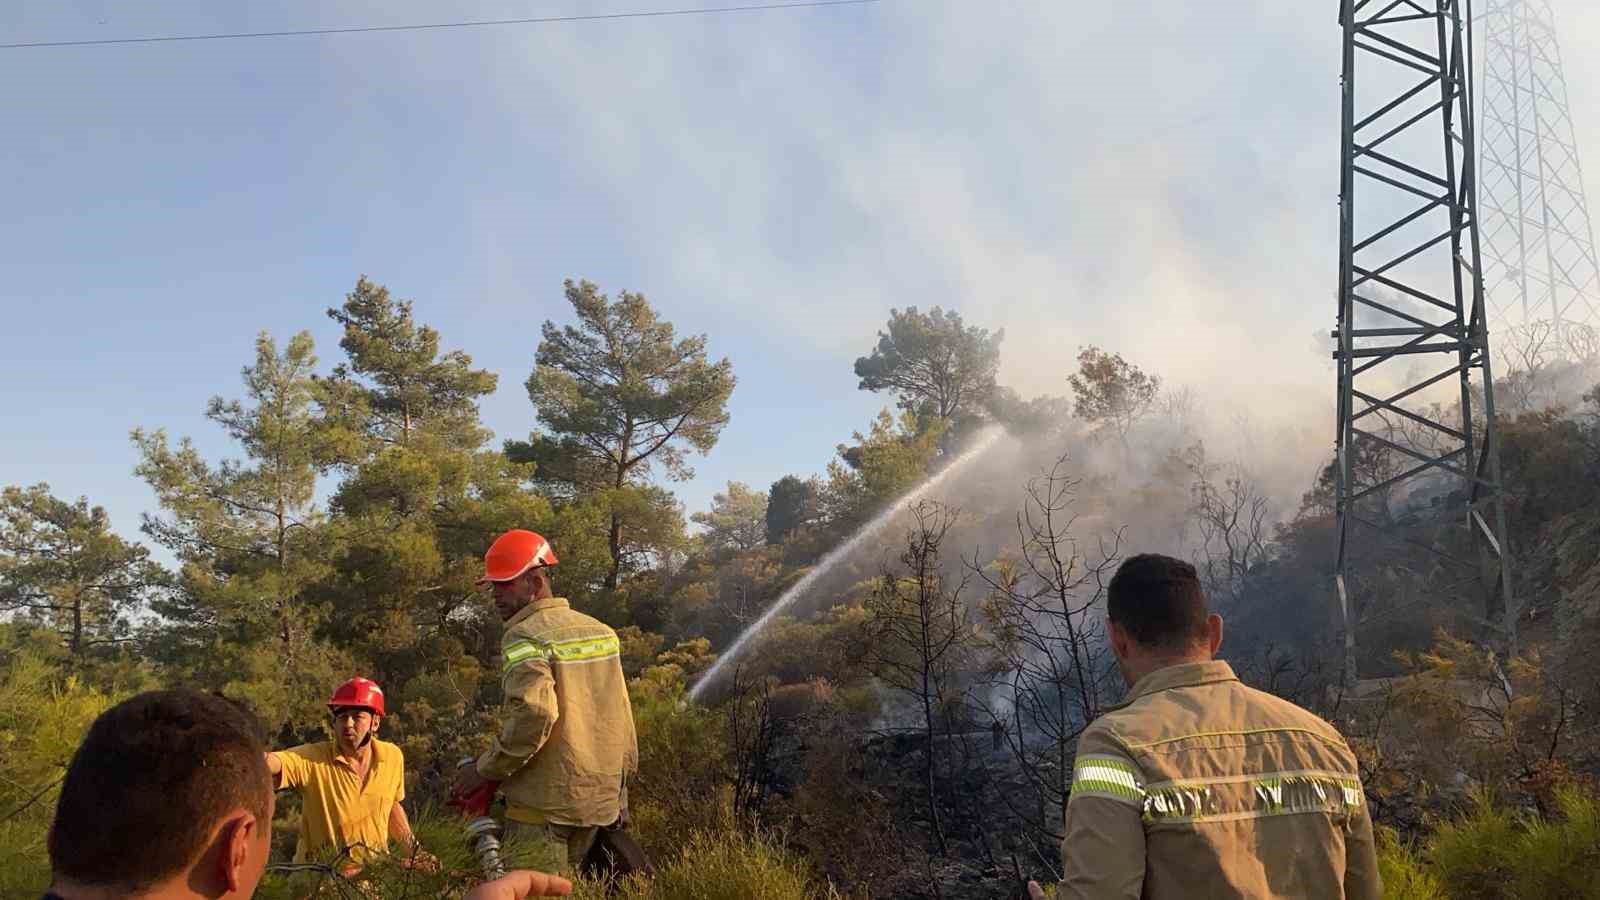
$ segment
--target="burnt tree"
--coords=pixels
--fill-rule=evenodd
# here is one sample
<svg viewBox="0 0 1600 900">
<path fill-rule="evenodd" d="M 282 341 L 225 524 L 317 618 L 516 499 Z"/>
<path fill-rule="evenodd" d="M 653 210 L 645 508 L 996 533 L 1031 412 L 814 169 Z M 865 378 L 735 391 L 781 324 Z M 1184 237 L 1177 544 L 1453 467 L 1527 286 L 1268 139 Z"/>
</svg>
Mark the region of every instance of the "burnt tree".
<svg viewBox="0 0 1600 900">
<path fill-rule="evenodd" d="M 860 650 L 861 662 L 878 681 L 913 707 L 925 749 L 922 768 L 925 807 L 938 854 L 948 856 L 948 841 L 940 815 L 941 779 L 939 737 L 951 733 L 952 712 L 961 704 L 956 678 L 972 655 L 972 621 L 962 595 L 969 581 L 964 574 L 953 582 L 942 571 L 940 546 L 958 516 L 958 511 L 926 499 L 911 507 L 912 523 L 907 532 L 905 548 L 898 558 L 903 571 L 897 572 L 887 566 L 865 603 L 868 617 Z"/>
<path fill-rule="evenodd" d="M 982 580 L 989 593 L 982 606 L 988 627 L 989 674 L 972 704 L 989 718 L 993 738 L 1015 761 L 1034 795 L 1030 809 L 1006 799 L 1022 826 L 1022 836 L 1034 849 L 1036 858 L 1054 870 L 1069 795 L 1077 738 L 1099 713 L 1115 673 L 1098 611 L 1108 574 L 1117 562 L 1121 532 L 1096 540 L 1091 560 L 1071 532 L 1077 518 L 1073 508 L 1078 480 L 1069 474 L 1065 455 L 1027 484 L 1024 506 L 1015 519 L 1020 551 L 985 568 L 972 559 L 968 567 Z"/>
</svg>

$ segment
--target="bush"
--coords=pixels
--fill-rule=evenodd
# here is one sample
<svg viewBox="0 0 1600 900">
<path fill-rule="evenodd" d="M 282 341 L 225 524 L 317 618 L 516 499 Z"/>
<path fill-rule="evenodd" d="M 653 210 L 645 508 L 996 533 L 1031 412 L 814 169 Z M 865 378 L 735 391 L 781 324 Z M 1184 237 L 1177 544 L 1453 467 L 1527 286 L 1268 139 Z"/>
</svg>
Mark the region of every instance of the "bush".
<svg viewBox="0 0 1600 900">
<path fill-rule="evenodd" d="M 1600 879 L 1595 876 L 1600 867 L 1600 799 L 1570 787 L 1557 793 L 1560 820 L 1535 820 L 1530 822 L 1518 843 L 1521 857 L 1515 871 L 1514 896 L 1521 898 L 1567 897 L 1572 898 L 1600 898 Z"/>
<path fill-rule="evenodd" d="M 829 888 L 816 886 L 802 861 L 773 838 L 763 834 L 698 829 L 686 832 L 680 847 L 669 856 L 657 859 L 657 875 L 653 880 L 631 879 L 618 885 L 608 896 L 604 882 L 588 880 L 577 883 L 574 900 L 828 900 L 839 896 Z M 283 862 L 265 878 L 257 894 L 258 900 L 288 900 L 314 894 L 319 897 L 397 900 L 426 900 L 459 897 L 476 881 L 477 863 L 465 846 L 457 819 L 443 810 L 425 809 L 418 813 L 413 824 L 420 839 L 442 862 L 441 871 L 431 874 L 404 868 L 393 857 L 376 859 L 353 880 L 335 876 L 331 865 L 308 871 L 286 871 Z M 509 868 L 518 866 L 522 855 L 515 841 L 507 840 L 502 853 Z"/>
<path fill-rule="evenodd" d="M 629 786 L 629 806 L 634 829 L 642 845 L 652 854 L 674 855 L 686 836 L 686 823 L 701 827 L 727 823 L 731 818 L 731 788 L 726 769 L 726 750 L 720 713 L 688 702 L 680 666 L 672 664 L 653 666 L 629 684 L 639 746 L 639 771 Z"/>
<path fill-rule="evenodd" d="M 389 856 L 374 858 L 355 878 L 345 878 L 335 874 L 341 867 L 339 858 L 328 857 L 303 866 L 287 862 L 293 847 L 292 839 L 274 853 L 275 859 L 256 896 L 258 900 L 289 900 L 314 895 L 320 897 L 398 900 L 427 900 L 458 897 L 479 881 L 477 861 L 466 842 L 460 817 L 451 809 L 421 805 L 412 816 L 413 831 L 424 847 L 441 861 L 436 873 L 406 868 L 399 857 Z M 515 838 L 503 838 L 502 859 L 509 869 L 529 866 L 527 854 Z"/>
<path fill-rule="evenodd" d="M 768 835 L 753 831 L 747 832 L 697 830 L 691 833 L 673 856 L 657 860 L 657 874 L 653 880 L 630 879 L 621 884 L 613 897 L 617 900 L 827 900 L 840 896 L 830 887 L 816 885 L 801 860 Z M 579 885 L 573 896 L 577 900 L 601 900 L 606 897 L 604 885 L 590 882 Z"/>
<path fill-rule="evenodd" d="M 59 669 L 29 650 L 13 654 L 0 665 L 0 897 L 38 896 L 49 883 L 49 865 L 44 841 L 53 818 L 61 779 L 80 740 L 94 719 L 121 697 L 89 687 L 73 676 L 64 676 Z"/>
<path fill-rule="evenodd" d="M 1391 830 L 1380 830 L 1379 859 L 1387 897 L 1430 900 L 1542 900 L 1555 897 L 1600 900 L 1600 881 L 1593 875 L 1600 866 L 1600 798 L 1576 787 L 1564 787 L 1555 794 L 1559 816 L 1545 818 L 1508 809 L 1483 792 L 1476 796 L 1472 807 L 1456 819 L 1441 824 L 1418 852 L 1400 843 Z"/>
<path fill-rule="evenodd" d="M 1448 896 L 1437 879 L 1423 861 L 1418 858 L 1409 845 L 1401 842 L 1397 835 L 1392 829 L 1380 827 L 1377 832 L 1379 871 L 1386 896 L 1411 900 L 1448 900 Z"/>
<path fill-rule="evenodd" d="M 1519 835 L 1517 817 L 1503 806 L 1497 805 L 1487 793 L 1478 793 L 1470 809 L 1458 819 L 1441 824 L 1427 842 L 1427 857 L 1449 897 L 1503 897 L 1512 872 L 1518 864 L 1516 847 Z"/>
</svg>

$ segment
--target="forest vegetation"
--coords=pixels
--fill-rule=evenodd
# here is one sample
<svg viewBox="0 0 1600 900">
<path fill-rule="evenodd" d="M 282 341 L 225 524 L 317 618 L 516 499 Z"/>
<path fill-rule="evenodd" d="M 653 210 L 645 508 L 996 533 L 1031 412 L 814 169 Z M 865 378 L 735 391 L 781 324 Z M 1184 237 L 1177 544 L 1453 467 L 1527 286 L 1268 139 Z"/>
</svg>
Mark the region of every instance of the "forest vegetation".
<svg viewBox="0 0 1600 900">
<path fill-rule="evenodd" d="M 1169 381 L 1156 366 L 1089 343 L 1056 359 L 1030 360 L 1060 391 L 1027 398 L 998 381 L 1005 337 L 949 309 L 893 309 L 879 334 L 861 334 L 854 374 L 885 406 L 811 472 L 786 473 L 766 486 L 729 482 L 704 510 L 687 511 L 672 491 L 728 429 L 737 375 L 711 335 L 679 335 L 667 302 L 567 281 L 562 317 L 544 324 L 526 372 L 492 373 L 424 321 L 424 309 L 364 277 L 327 315 L 343 330 L 337 347 L 316 347 L 309 333 L 257 336 L 236 383 L 220 384 L 204 415 L 232 442 L 229 454 L 209 459 L 188 436 L 137 428 L 129 436 L 155 503 L 136 534 L 118 533 L 93 498 L 62 496 L 47 483 L 10 485 L 0 495 L 0 897 L 37 895 L 49 880 L 44 840 L 65 766 L 90 720 L 121 697 L 163 685 L 216 690 L 251 706 L 278 747 L 326 737 L 328 691 L 355 673 L 381 682 L 390 708 L 381 733 L 406 751 L 409 802 L 423 842 L 448 863 L 434 876 L 376 863 L 361 876 L 380 897 L 436 897 L 472 867 L 443 794 L 458 759 L 485 747 L 498 709 L 498 621 L 475 582 L 492 536 L 515 526 L 548 535 L 560 555 L 555 589 L 620 632 L 642 753 L 631 819 L 660 872 L 619 894 L 637 898 L 1012 897 L 1020 880 L 1058 877 L 1062 814 L 1076 735 L 1122 692 L 1103 640 L 1102 587 L 1122 555 L 1150 549 L 1193 559 L 1229 629 L 1222 653 L 1249 683 L 1319 711 L 1353 743 L 1383 842 L 1384 876 L 1393 897 L 1600 897 L 1600 654 L 1600 362 L 1594 354 L 1525 354 L 1499 389 L 1504 476 L 1523 615 L 1514 654 L 1485 627 L 1476 571 L 1460 573 L 1403 541 L 1358 543 L 1351 597 L 1361 682 L 1344 683 L 1334 567 L 1332 462 L 1252 457 L 1227 440 L 1227 401 Z M 1475 559 L 1450 483 L 1367 499 L 1373 518 Z M 963 469 L 883 522 L 753 638 L 691 702 L 688 691 L 744 630 L 833 550 L 930 477 L 959 462 Z M 526 378 L 529 433 L 503 441 L 483 426 L 478 407 L 504 377 Z M 1354 465 L 1371 478 L 1403 465 L 1390 445 L 1356 445 Z M 287 793 L 279 802 L 274 863 L 290 859 L 299 812 Z M 342 891 L 330 871 L 271 874 L 263 896 L 284 898 L 308 879 Z M 1394 444 L 1420 438 L 1393 421 Z M 999 441 L 963 457 L 997 427 Z"/>
</svg>

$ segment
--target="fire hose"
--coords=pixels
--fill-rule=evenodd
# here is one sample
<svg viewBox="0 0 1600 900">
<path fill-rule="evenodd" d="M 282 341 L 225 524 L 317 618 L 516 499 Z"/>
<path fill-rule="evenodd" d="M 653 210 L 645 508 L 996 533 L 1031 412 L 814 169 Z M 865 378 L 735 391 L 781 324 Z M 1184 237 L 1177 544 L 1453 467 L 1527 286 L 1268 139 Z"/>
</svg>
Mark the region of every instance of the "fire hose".
<svg viewBox="0 0 1600 900">
<path fill-rule="evenodd" d="M 500 826 L 488 813 L 499 785 L 499 781 L 487 781 L 469 793 L 452 795 L 448 802 L 450 806 L 457 808 L 465 821 L 463 829 L 467 845 L 477 859 L 484 877 L 488 879 L 499 878 L 506 873 L 500 853 L 501 847 L 499 838 Z M 460 768 L 475 765 L 473 757 L 465 757 L 460 764 Z"/>
</svg>

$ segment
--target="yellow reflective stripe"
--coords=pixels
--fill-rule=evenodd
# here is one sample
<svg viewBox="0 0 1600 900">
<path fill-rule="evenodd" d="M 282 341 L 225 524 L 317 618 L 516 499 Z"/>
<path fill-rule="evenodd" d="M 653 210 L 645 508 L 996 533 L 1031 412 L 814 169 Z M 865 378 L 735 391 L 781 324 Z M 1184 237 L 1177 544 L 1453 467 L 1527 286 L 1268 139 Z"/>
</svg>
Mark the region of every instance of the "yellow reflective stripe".
<svg viewBox="0 0 1600 900">
<path fill-rule="evenodd" d="M 1351 813 L 1360 808 L 1363 798 L 1359 779 L 1347 775 L 1327 773 L 1283 772 L 1253 777 L 1200 779 L 1189 782 L 1168 781 L 1148 787 L 1143 817 L 1148 822 L 1179 823 L 1222 822 L 1307 813 Z M 1216 797 L 1208 785 L 1229 782 L 1249 782 L 1251 790 L 1245 803 L 1255 808 L 1222 812 L 1215 809 Z"/>
<path fill-rule="evenodd" d="M 1215 809 L 1217 797 L 1209 787 L 1197 785 L 1170 785 L 1165 787 L 1148 789 L 1142 815 L 1147 821 L 1158 819 L 1165 821 L 1176 819 L 1194 820 L 1208 815 L 1208 810 Z"/>
<path fill-rule="evenodd" d="M 620 655 L 620 640 L 612 634 L 594 638 L 584 638 L 552 643 L 549 646 L 552 662 L 585 662 Z"/>
<path fill-rule="evenodd" d="M 503 674 L 525 662 L 538 659 L 546 660 L 552 663 L 583 663 L 620 656 L 620 640 L 614 635 L 603 635 L 596 637 L 587 637 L 554 642 L 539 640 L 513 642 L 504 648 Z"/>
<path fill-rule="evenodd" d="M 1364 793 L 1358 780 L 1341 779 L 1341 787 L 1346 807 L 1352 810 L 1359 808 L 1364 800 Z"/>
<path fill-rule="evenodd" d="M 1075 762 L 1073 781 L 1070 790 L 1070 797 L 1091 795 L 1107 797 L 1136 805 L 1142 804 L 1145 796 L 1138 769 L 1126 761 L 1110 756 L 1079 756 Z"/>
<path fill-rule="evenodd" d="M 532 642 L 524 641 L 519 641 L 506 646 L 503 652 L 504 657 L 503 674 L 508 672 L 516 666 L 524 662 L 537 659 L 550 659 L 550 653 L 548 648 Z"/>
<path fill-rule="evenodd" d="M 504 654 L 507 661 L 519 661 L 534 656 L 548 656 L 547 652 L 531 642 L 517 642 L 505 648 Z"/>
</svg>

